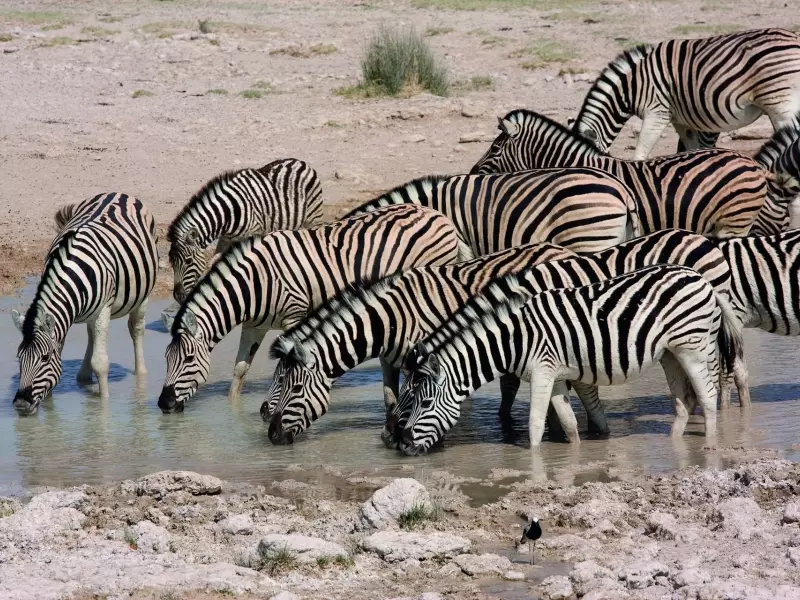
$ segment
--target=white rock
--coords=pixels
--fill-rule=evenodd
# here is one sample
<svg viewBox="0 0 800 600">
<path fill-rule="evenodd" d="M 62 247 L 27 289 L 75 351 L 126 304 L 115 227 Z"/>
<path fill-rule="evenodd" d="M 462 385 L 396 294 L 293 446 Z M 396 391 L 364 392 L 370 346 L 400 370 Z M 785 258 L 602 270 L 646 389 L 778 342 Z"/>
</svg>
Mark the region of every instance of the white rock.
<svg viewBox="0 0 800 600">
<path fill-rule="evenodd" d="M 272 597 L 268 600 L 301 600 L 299 596 L 288 591 L 283 591 L 278 594 Z"/>
<path fill-rule="evenodd" d="M 444 600 L 443 596 L 437 592 L 423 592 L 418 598 L 418 600 Z"/>
<path fill-rule="evenodd" d="M 463 574 L 462 570 L 458 566 L 451 562 L 448 562 L 437 571 L 438 576 L 443 578 L 450 577 L 459 576 Z"/>
<path fill-rule="evenodd" d="M 504 573 L 503 578 L 510 581 L 525 581 L 525 575 L 523 572 L 510 570 Z"/>
<path fill-rule="evenodd" d="M 347 556 L 348 554 L 345 548 L 338 544 L 314 537 L 295 534 L 271 534 L 264 537 L 259 543 L 258 550 L 261 554 L 285 549 L 295 554 L 298 562 L 303 563 L 315 563 L 318 558 L 325 557 L 332 558 L 338 556 Z"/>
<path fill-rule="evenodd" d="M 30 549 L 49 539 L 66 531 L 75 531 L 80 529 L 87 516 L 75 508 L 82 505 L 87 499 L 86 495 L 81 491 L 56 491 L 39 494 L 33 497 L 30 502 L 13 514 L 0 520 L 0 536 L 3 534 L 17 546 L 24 546 Z"/>
<path fill-rule="evenodd" d="M 464 117 L 469 118 L 474 118 L 482 116 L 485 110 L 481 107 L 470 103 L 466 103 L 462 105 L 460 114 Z"/>
<path fill-rule="evenodd" d="M 657 539 L 666 540 L 676 540 L 677 524 L 675 517 L 671 514 L 659 512 L 652 512 L 647 519 L 647 528 L 648 532 L 654 535 Z"/>
<path fill-rule="evenodd" d="M 170 536 L 166 529 L 147 520 L 144 520 L 135 525 L 132 529 L 136 535 L 136 543 L 138 551 L 146 553 L 154 553 L 159 554 L 169 551 L 169 546 Z"/>
<path fill-rule="evenodd" d="M 725 500 L 719 503 L 713 511 L 712 518 L 721 524 L 722 528 L 733 533 L 735 538 L 747 541 L 753 537 L 762 533 L 762 510 L 755 501 L 749 498 L 736 497 Z"/>
<path fill-rule="evenodd" d="M 169 524 L 169 518 L 162 511 L 155 507 L 149 507 L 145 512 L 145 517 L 150 521 L 157 525 L 165 527 Z"/>
<path fill-rule="evenodd" d="M 387 530 L 377 532 L 366 538 L 361 543 L 363 548 L 367 551 L 375 552 L 385 560 L 389 562 L 397 562 L 412 558 L 420 559 L 449 558 L 468 552 L 471 546 L 471 542 L 465 538 L 447 533 L 435 532 L 424 534 L 420 533 L 393 531 Z"/>
<path fill-rule="evenodd" d="M 459 143 L 463 144 L 468 143 L 489 142 L 494 140 L 496 136 L 493 134 L 489 134 L 482 132 L 472 132 L 474 133 L 463 134 L 459 139 Z"/>
<path fill-rule="evenodd" d="M 569 577 L 575 589 L 575 592 L 580 596 L 586 594 L 596 586 L 591 583 L 598 579 L 605 579 L 616 584 L 616 578 L 613 572 L 591 560 L 587 560 L 575 564 L 572 572 L 570 572 Z"/>
<path fill-rule="evenodd" d="M 379 529 L 396 526 L 398 518 L 405 512 L 417 506 L 430 507 L 430 498 L 424 486 L 414 479 L 408 478 L 400 478 L 394 480 L 391 484 L 376 491 L 369 500 L 362 505 L 360 513 L 360 519 L 362 527 Z"/>
<path fill-rule="evenodd" d="M 472 576 L 488 574 L 500 574 L 510 569 L 513 565 L 508 558 L 494 554 L 487 553 L 479 555 L 471 554 L 464 554 L 457 556 L 454 560 L 455 564 L 459 566 L 465 574 Z"/>
<path fill-rule="evenodd" d="M 402 138 L 403 143 L 420 143 L 426 140 L 426 137 L 420 134 L 411 134 Z"/>
<path fill-rule="evenodd" d="M 582 597 L 582 600 L 625 600 L 631 597 L 625 590 L 609 588 L 599 588 L 591 591 Z"/>
<path fill-rule="evenodd" d="M 188 471 L 163 471 L 145 476 L 136 482 L 136 494 L 160 498 L 172 492 L 183 491 L 193 495 L 215 495 L 221 492 L 222 481 L 217 478 Z"/>
<path fill-rule="evenodd" d="M 787 548 L 787 556 L 794 567 L 800 566 L 800 548 L 792 547 Z"/>
<path fill-rule="evenodd" d="M 567 600 L 572 597 L 573 591 L 572 586 L 568 578 L 563 576 L 549 576 L 541 583 L 540 587 L 545 598 L 549 598 L 551 600 Z"/>
<path fill-rule="evenodd" d="M 253 523 L 251 517 L 246 514 L 235 514 L 237 515 L 232 515 L 220 522 L 223 532 L 232 535 L 251 535 L 253 532 Z"/>
<path fill-rule="evenodd" d="M 676 588 L 688 586 L 699 585 L 711 581 L 711 577 L 709 573 L 704 570 L 696 568 L 692 568 L 681 571 L 673 576 L 672 580 Z"/>
<path fill-rule="evenodd" d="M 625 566 L 618 574 L 619 578 L 626 581 L 628 589 L 641 589 L 653 585 L 655 576 L 669 576 L 669 569 L 664 564 L 653 561 L 642 561 Z"/>
<path fill-rule="evenodd" d="M 794 523 L 800 521 L 800 502 L 794 501 L 795 502 L 790 502 L 785 506 L 783 515 L 782 519 L 784 523 Z"/>
<path fill-rule="evenodd" d="M 7 46 L 3 49 L 5 54 L 10 54 L 15 53 L 19 51 L 19 48 L 16 46 Z"/>
</svg>

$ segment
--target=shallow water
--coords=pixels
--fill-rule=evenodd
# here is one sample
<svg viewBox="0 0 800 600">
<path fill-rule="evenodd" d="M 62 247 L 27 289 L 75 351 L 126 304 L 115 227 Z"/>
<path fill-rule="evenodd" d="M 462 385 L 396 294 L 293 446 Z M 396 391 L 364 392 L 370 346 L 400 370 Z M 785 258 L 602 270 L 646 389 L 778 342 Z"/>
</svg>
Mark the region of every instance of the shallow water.
<svg viewBox="0 0 800 600">
<path fill-rule="evenodd" d="M 0 493 L 17 493 L 35 486 L 64 486 L 101 483 L 133 478 L 162 469 L 184 469 L 213 474 L 227 480 L 266 484 L 274 480 L 295 479 L 318 483 L 322 465 L 338 468 L 348 476 L 396 476 L 409 473 L 422 480 L 437 479 L 436 470 L 445 470 L 459 478 L 486 478 L 494 468 L 525 471 L 517 477 L 553 478 L 562 484 L 613 479 L 631 471 L 660 472 L 693 464 L 723 467 L 736 459 L 737 452 L 704 452 L 700 418 L 694 416 L 683 439 L 674 443 L 667 435 L 673 418 L 663 374 L 658 368 L 633 385 L 601 390 L 612 433 L 609 440 L 586 440 L 578 446 L 545 442 L 535 454 L 527 448 L 527 383 L 522 386 L 511 427 L 503 428 L 496 417 L 499 395 L 496 383 L 482 389 L 463 407 L 460 422 L 449 435 L 442 450 L 411 459 L 384 448 L 379 436 L 383 420 L 381 374 L 376 362 L 363 365 L 336 382 L 331 410 L 292 446 L 273 447 L 258 412 L 274 369 L 264 347 L 250 371 L 239 406 L 232 406 L 226 398 L 239 331 L 228 336 L 214 351 L 211 377 L 182 414 L 163 415 L 156 405 L 165 372 L 163 354 L 168 338 L 160 324 L 160 313 L 170 301 L 151 302 L 145 339 L 149 375 L 138 382 L 132 372 L 133 353 L 125 318 L 112 322 L 110 399 L 103 403 L 96 394 L 96 387 L 80 388 L 74 381 L 86 345 L 86 326 L 76 326 L 70 331 L 64 351 L 64 376 L 35 417 L 19 418 L 10 404 L 17 386 L 18 367 L 15 357 L 19 336 L 8 314 L 11 308 L 27 306 L 33 291 L 28 287 L 20 297 L 0 300 L 0 381 L 5 382 L 5 397 L 0 404 Z M 719 447 L 772 448 L 788 458 L 798 459 L 798 450 L 792 448 L 800 425 L 800 367 L 797 360 L 799 341 L 750 330 L 746 332 L 746 347 L 752 382 L 753 411 L 745 418 L 736 406 L 719 420 Z M 471 480 L 460 486 L 476 502 L 491 501 L 507 491 L 507 487 Z M 495 479 L 497 484 L 510 484 L 514 479 Z"/>
</svg>

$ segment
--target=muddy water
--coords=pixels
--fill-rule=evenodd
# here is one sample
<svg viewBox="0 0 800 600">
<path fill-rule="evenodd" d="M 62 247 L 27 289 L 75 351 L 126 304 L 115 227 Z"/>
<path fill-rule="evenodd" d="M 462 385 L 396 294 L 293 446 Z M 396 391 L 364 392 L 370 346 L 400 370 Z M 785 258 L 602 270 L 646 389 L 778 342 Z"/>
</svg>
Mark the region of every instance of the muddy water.
<svg viewBox="0 0 800 600">
<path fill-rule="evenodd" d="M 8 313 L 11 307 L 24 307 L 32 294 L 28 288 L 21 297 L 0 301 L 0 375 L 5 390 L 0 406 L 0 492 L 16 492 L 36 486 L 61 486 L 116 481 L 163 469 L 184 469 L 213 474 L 229 480 L 267 484 L 276 479 L 314 479 L 322 464 L 339 469 L 349 476 L 396 476 L 408 472 L 423 480 L 435 478 L 440 469 L 462 479 L 462 490 L 477 501 L 491 500 L 504 492 L 496 483 L 508 484 L 519 478 L 553 478 L 563 483 L 613 479 L 633 471 L 658 472 L 693 464 L 723 467 L 740 453 L 703 451 L 702 423 L 694 416 L 683 439 L 674 443 L 667 435 L 673 418 L 663 374 L 658 369 L 636 384 L 602 391 L 612 433 L 611 440 L 585 440 L 579 447 L 547 442 L 534 454 L 527 448 L 527 384 L 523 384 L 511 426 L 502 427 L 495 416 L 499 396 L 496 384 L 483 388 L 463 407 L 461 421 L 448 437 L 443 449 L 424 457 L 407 458 L 382 447 L 379 435 L 383 418 L 380 371 L 377 364 L 366 364 L 343 377 L 335 386 L 331 411 L 292 446 L 272 447 L 259 412 L 274 367 L 263 350 L 251 370 L 240 405 L 232 406 L 226 397 L 238 335 L 235 331 L 214 350 L 210 381 L 189 404 L 183 414 L 163 415 L 156 405 L 165 372 L 163 354 L 168 338 L 159 323 L 160 312 L 169 302 L 151 302 L 145 341 L 149 375 L 139 380 L 132 374 L 133 352 L 124 319 L 113 322 L 110 340 L 110 400 L 101 402 L 94 387 L 80 389 L 74 381 L 86 343 L 85 325 L 71 329 L 64 351 L 64 374 L 51 399 L 43 404 L 35 417 L 18 418 L 10 403 L 17 386 L 16 348 L 20 339 Z M 793 446 L 800 430 L 800 339 L 775 337 L 758 331 L 747 331 L 746 338 L 754 404 L 751 415 L 743 416 L 736 407 L 719 419 L 720 447 L 772 448 L 788 458 L 799 458 Z M 498 474 L 495 469 L 508 469 L 525 473 Z"/>
</svg>

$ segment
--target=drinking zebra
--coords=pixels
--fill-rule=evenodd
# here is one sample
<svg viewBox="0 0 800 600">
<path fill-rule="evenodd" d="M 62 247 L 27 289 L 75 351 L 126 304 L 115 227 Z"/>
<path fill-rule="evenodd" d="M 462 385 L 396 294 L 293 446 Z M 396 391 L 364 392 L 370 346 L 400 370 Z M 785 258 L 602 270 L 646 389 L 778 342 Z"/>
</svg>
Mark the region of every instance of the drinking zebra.
<svg viewBox="0 0 800 600">
<path fill-rule="evenodd" d="M 461 239 L 460 255 L 463 260 L 531 242 L 551 242 L 580 253 L 599 251 L 638 235 L 641 229 L 634 199 L 624 184 L 612 175 L 591 168 L 558 168 L 509 174 L 442 176 L 429 176 L 406 183 L 354 209 L 347 217 L 395 204 L 416 204 L 439 210 L 453 221 Z"/>
<path fill-rule="evenodd" d="M 688 421 L 687 390 L 691 386 L 704 413 L 706 437 L 713 438 L 716 432 L 716 393 L 709 366 L 718 344 L 725 362 L 731 364 L 741 342 L 741 328 L 727 301 L 698 273 L 685 267 L 656 265 L 585 287 L 551 290 L 532 296 L 516 275 L 507 275 L 489 285 L 425 340 L 415 346 L 405 360 L 409 372 L 396 407 L 401 451 L 411 455 L 426 451 L 457 421 L 461 402 L 475 390 L 501 373 L 512 373 L 531 381 L 531 406 L 529 420 L 531 446 L 540 444 L 546 412 L 551 402 L 571 439 L 578 440 L 576 423 L 567 396 L 565 380 L 574 380 L 593 385 L 618 385 L 634 379 L 659 360 L 664 368 L 677 412 L 671 434 L 681 436 Z M 719 310 L 722 317 L 721 327 L 715 317 Z"/>
<path fill-rule="evenodd" d="M 792 125 L 786 126 L 775 132 L 771 139 L 763 145 L 754 158 L 758 162 L 776 175 L 776 180 L 768 182 L 769 190 L 765 203 L 750 230 L 749 235 L 762 236 L 780 233 L 792 227 L 792 202 L 800 193 L 800 114 L 797 114 Z"/>
<path fill-rule="evenodd" d="M 605 68 L 589 90 L 573 127 L 576 132 L 594 142 L 601 151 L 606 152 L 630 117 L 635 115 L 643 120 L 634 157 L 638 160 L 647 158 L 664 129 L 671 122 L 679 134 L 683 149 L 696 149 L 704 138 L 707 144 L 717 139 L 714 133 L 733 130 L 750 124 L 763 114 L 767 115 L 776 129 L 789 124 L 800 107 L 800 36 L 782 29 L 760 29 L 698 39 L 670 40 L 654 45 L 641 45 L 620 54 Z"/>
<path fill-rule="evenodd" d="M 214 264 L 188 295 L 170 324 L 172 339 L 166 350 L 167 374 L 158 405 L 165 412 L 182 411 L 185 403 L 208 377 L 211 349 L 238 324 L 243 324 L 230 395 L 234 400 L 239 397 L 245 375 L 267 331 L 272 328 L 288 328 L 298 322 L 317 306 L 349 285 L 376 280 L 396 272 L 421 265 L 454 263 L 458 255 L 458 238 L 452 223 L 439 212 L 417 206 L 396 206 L 309 229 L 272 232 L 261 238 L 250 238 L 234 243 Z"/>
<path fill-rule="evenodd" d="M 32 303 L 23 318 L 18 311 L 12 311 L 12 319 L 24 336 L 17 353 L 20 365 L 19 387 L 12 404 L 21 414 L 33 414 L 58 382 L 62 373 L 61 354 L 67 333 L 73 323 L 87 323 L 88 345 L 76 379 L 83 383 L 91 383 L 93 372 L 97 376 L 101 397 L 108 398 L 109 360 L 107 350 L 109 320 L 129 315 L 128 328 L 134 344 L 136 374 L 146 373 L 143 343 L 147 299 L 155 284 L 158 260 L 153 217 L 138 199 L 121 193 L 107 193 L 60 209 L 55 218 L 59 231 L 48 252 L 42 276 Z"/>
<path fill-rule="evenodd" d="M 191 198 L 171 224 L 166 236 L 170 244 L 169 259 L 174 272 L 174 299 L 180 303 L 194 286 L 207 268 L 205 250 L 214 240 L 219 240 L 216 251 L 220 253 L 234 240 L 284 229 L 296 229 L 315 225 L 322 220 L 322 205 L 320 181 L 316 172 L 308 163 L 294 158 L 275 160 L 259 169 L 245 169 L 223 173 L 209 181 Z"/>
<path fill-rule="evenodd" d="M 413 344 L 423 339 L 450 317 L 471 297 L 477 294 L 491 281 L 505 274 L 517 274 L 522 285 L 530 285 L 531 293 L 537 290 L 580 286 L 596 282 L 650 265 L 671 263 L 691 267 L 704 276 L 719 294 L 730 300 L 731 273 L 725 258 L 712 241 L 687 231 L 667 230 L 634 239 L 596 254 L 578 257 L 559 247 L 549 244 L 530 244 L 451 266 L 419 267 L 360 289 L 350 289 L 325 303 L 300 323 L 276 339 L 271 348 L 273 357 L 279 359 L 267 399 L 261 407 L 262 419 L 270 421 L 269 435 L 272 443 L 290 443 L 315 420 L 327 412 L 332 381 L 366 360 L 379 357 L 383 363 L 399 368 Z M 608 430 L 595 387 L 577 381 L 573 386 L 588 410 L 591 433 L 607 434 Z M 509 415 L 520 381 L 514 374 L 501 376 L 501 415 Z M 392 446 L 396 414 L 391 412 L 383 434 L 384 443 Z M 738 381 L 741 398 L 747 399 L 746 369 L 740 369 Z M 395 402 L 397 390 L 384 390 L 386 405 L 389 409 Z"/>
<path fill-rule="evenodd" d="M 777 214 L 782 206 L 785 214 L 790 200 L 782 200 L 792 193 L 791 181 L 796 181 L 800 172 L 788 149 L 800 133 L 793 128 L 777 132 L 754 159 L 730 150 L 709 149 L 639 161 L 626 161 L 603 154 L 590 142 L 558 123 L 533 111 L 513 110 L 498 120 L 500 133 L 488 150 L 472 169 L 472 173 L 511 172 L 558 166 L 581 166 L 597 168 L 613 174 L 629 188 L 637 202 L 638 212 L 644 232 L 675 228 L 724 237 L 746 235 L 757 218 L 759 232 L 769 229 L 776 233 L 784 224 L 784 214 Z M 784 183 L 777 185 L 776 176 Z"/>
</svg>

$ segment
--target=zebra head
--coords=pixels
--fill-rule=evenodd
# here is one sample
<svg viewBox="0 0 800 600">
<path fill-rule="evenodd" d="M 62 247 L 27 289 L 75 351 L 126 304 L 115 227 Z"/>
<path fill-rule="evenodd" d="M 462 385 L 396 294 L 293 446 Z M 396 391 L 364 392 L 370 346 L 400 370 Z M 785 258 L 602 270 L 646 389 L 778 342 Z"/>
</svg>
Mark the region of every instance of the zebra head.
<svg viewBox="0 0 800 600">
<path fill-rule="evenodd" d="M 206 255 L 202 243 L 202 237 L 198 229 L 191 229 L 184 235 L 176 238 L 172 241 L 169 252 L 169 260 L 174 273 L 174 282 L 173 297 L 178 303 L 182 303 L 188 294 L 201 278 L 207 267 Z"/>
<path fill-rule="evenodd" d="M 195 394 L 200 384 L 207 380 L 210 364 L 210 348 L 203 331 L 198 325 L 195 314 L 187 309 L 172 327 L 172 339 L 166 350 L 167 372 L 164 385 L 157 404 L 164 413 L 184 411 L 185 402 Z"/>
<path fill-rule="evenodd" d="M 509 115 L 505 117 L 498 117 L 498 128 L 500 133 L 487 151 L 473 167 L 470 171 L 470 175 L 481 174 L 502 173 L 526 170 L 526 162 L 521 152 L 524 145 L 521 140 L 522 125 L 515 120 L 508 119 Z"/>
<path fill-rule="evenodd" d="M 41 401 L 48 396 L 59 380 L 62 372 L 61 352 L 63 344 L 57 331 L 53 314 L 39 310 L 34 317 L 29 313 L 24 318 L 18 311 L 12 311 L 12 318 L 15 325 L 23 334 L 23 340 L 18 349 L 17 354 L 20 366 L 19 385 L 13 401 L 14 408 L 22 415 L 30 415 L 35 414 Z"/>
<path fill-rule="evenodd" d="M 427 452 L 456 422 L 460 413 L 460 404 L 454 400 L 447 370 L 441 364 L 438 356 L 427 351 L 422 343 L 417 343 L 406 358 L 407 377 L 401 390 L 396 409 L 400 416 L 395 427 L 395 436 L 398 440 L 400 450 L 407 455 L 418 455 Z"/>
<path fill-rule="evenodd" d="M 280 359 L 274 374 L 272 386 L 268 394 L 268 398 L 261 408 L 262 419 L 270 423 L 268 433 L 271 442 L 276 445 L 291 444 L 297 436 L 310 426 L 312 422 L 318 419 L 327 412 L 332 381 L 325 376 L 323 371 L 318 366 L 317 359 L 309 353 L 302 352 L 299 348 L 295 347 Z"/>
</svg>

